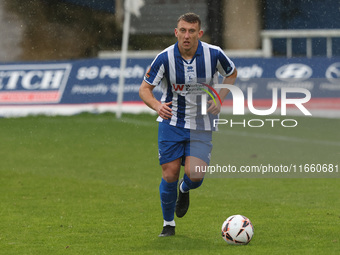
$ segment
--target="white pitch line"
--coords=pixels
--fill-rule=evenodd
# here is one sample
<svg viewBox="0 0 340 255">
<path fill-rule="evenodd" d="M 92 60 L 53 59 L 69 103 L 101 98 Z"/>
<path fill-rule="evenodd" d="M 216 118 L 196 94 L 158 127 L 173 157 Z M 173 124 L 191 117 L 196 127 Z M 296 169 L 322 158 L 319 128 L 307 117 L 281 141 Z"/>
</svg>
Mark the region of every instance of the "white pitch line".
<svg viewBox="0 0 340 255">
<path fill-rule="evenodd" d="M 239 136 L 256 138 L 267 139 L 275 140 L 279 141 L 290 142 L 309 143 L 326 145 L 335 146 L 340 146 L 340 142 L 327 141 L 321 140 L 312 139 L 308 139 L 296 137 L 277 135 L 276 135 L 256 133 L 241 131 L 224 130 L 221 132 L 225 133 Z M 220 132 L 222 131 L 217 131 Z"/>
</svg>

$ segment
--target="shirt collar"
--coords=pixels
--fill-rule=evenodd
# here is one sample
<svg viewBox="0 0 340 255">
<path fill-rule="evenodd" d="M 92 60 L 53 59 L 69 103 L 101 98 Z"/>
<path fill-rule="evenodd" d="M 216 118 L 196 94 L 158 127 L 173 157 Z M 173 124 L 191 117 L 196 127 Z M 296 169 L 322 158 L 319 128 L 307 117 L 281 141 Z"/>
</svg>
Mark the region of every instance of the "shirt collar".
<svg viewBox="0 0 340 255">
<path fill-rule="evenodd" d="M 201 42 L 202 41 L 198 40 L 198 47 L 194 55 L 193 60 L 196 56 L 201 55 L 202 55 L 203 51 L 203 47 Z M 181 59 L 181 54 L 180 54 L 178 46 L 178 42 L 176 42 L 175 47 L 174 53 L 175 57 L 180 57 Z"/>
</svg>

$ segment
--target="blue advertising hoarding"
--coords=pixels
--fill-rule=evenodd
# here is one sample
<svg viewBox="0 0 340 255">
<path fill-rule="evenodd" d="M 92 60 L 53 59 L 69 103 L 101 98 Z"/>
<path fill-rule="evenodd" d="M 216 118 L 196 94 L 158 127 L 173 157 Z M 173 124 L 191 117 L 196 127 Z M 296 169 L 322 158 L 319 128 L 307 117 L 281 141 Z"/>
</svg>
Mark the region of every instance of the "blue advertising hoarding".
<svg viewBox="0 0 340 255">
<path fill-rule="evenodd" d="M 101 111 L 115 111 L 120 71 L 120 59 L 95 59 L 69 61 L 12 63 L 0 65 L 0 116 L 22 115 L 33 114 L 71 114 L 83 111 L 90 111 L 104 107 Z M 308 104 L 310 108 L 340 111 L 340 58 L 314 58 L 310 59 L 304 58 L 294 58 L 290 59 L 280 58 L 265 59 L 261 58 L 233 58 L 238 71 L 238 78 L 235 84 L 246 94 L 251 86 L 255 105 L 266 107 L 271 105 L 273 88 L 293 87 L 304 88 L 310 91 L 312 97 Z M 153 59 L 149 58 L 128 58 L 125 74 L 124 103 L 133 113 L 146 109 L 138 94 L 138 90 L 143 78 Z M 225 105 L 232 105 L 232 96 L 228 95 Z M 160 99 L 160 88 L 155 88 L 155 96 Z M 64 110 L 60 113 L 60 107 Z"/>
</svg>

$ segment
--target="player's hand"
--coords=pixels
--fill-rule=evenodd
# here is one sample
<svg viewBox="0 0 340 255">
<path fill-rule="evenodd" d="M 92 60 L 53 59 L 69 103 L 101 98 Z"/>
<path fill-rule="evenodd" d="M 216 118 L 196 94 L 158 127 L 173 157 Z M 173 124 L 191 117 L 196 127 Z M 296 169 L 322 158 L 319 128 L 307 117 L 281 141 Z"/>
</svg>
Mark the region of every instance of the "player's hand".
<svg viewBox="0 0 340 255">
<path fill-rule="evenodd" d="M 173 114 L 172 113 L 172 108 L 171 110 L 170 105 L 173 103 L 171 102 L 167 102 L 169 103 L 164 103 L 159 105 L 158 109 L 156 110 L 159 116 L 165 120 L 171 118 Z"/>
<path fill-rule="evenodd" d="M 216 101 L 216 105 L 215 102 L 213 100 L 209 100 L 207 103 L 209 104 L 209 106 L 207 110 L 207 112 L 211 113 L 211 114 L 215 115 L 219 114 L 221 109 L 221 105 L 219 101 L 217 99 Z"/>
</svg>

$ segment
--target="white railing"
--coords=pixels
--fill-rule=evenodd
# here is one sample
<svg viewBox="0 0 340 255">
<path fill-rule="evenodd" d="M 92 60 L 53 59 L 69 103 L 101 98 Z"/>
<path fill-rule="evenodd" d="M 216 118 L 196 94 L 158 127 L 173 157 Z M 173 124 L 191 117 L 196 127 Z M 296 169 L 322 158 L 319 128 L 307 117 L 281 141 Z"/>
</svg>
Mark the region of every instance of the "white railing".
<svg viewBox="0 0 340 255">
<path fill-rule="evenodd" d="M 286 38 L 286 54 L 289 59 L 293 55 L 292 48 L 292 38 L 306 38 L 306 56 L 311 59 L 312 55 L 312 38 L 326 38 L 326 54 L 328 58 L 332 58 L 332 38 L 336 37 L 340 37 L 340 29 L 312 29 L 302 30 L 299 29 L 295 30 L 265 30 L 261 31 L 263 56 L 269 58 L 267 57 L 272 57 L 273 54 L 272 39 L 281 38 Z"/>
<path fill-rule="evenodd" d="M 312 49 L 312 38 L 326 38 L 326 54 L 328 58 L 332 58 L 332 49 L 333 45 L 332 38 L 340 38 L 340 29 L 316 29 L 302 30 L 296 29 L 298 30 L 264 30 L 261 32 L 262 42 L 262 49 L 256 50 L 225 50 L 228 56 L 233 57 L 264 57 L 268 58 L 273 56 L 273 48 L 272 39 L 286 39 L 286 57 L 291 58 L 293 54 L 292 48 L 293 44 L 292 39 L 295 38 L 306 38 L 306 57 L 311 58 L 313 54 Z M 128 54 L 129 57 L 139 57 L 143 58 L 147 57 L 154 58 L 159 52 L 159 50 L 155 51 L 129 51 Z M 120 58 L 122 52 L 118 51 L 103 51 L 99 53 L 99 58 Z"/>
</svg>

